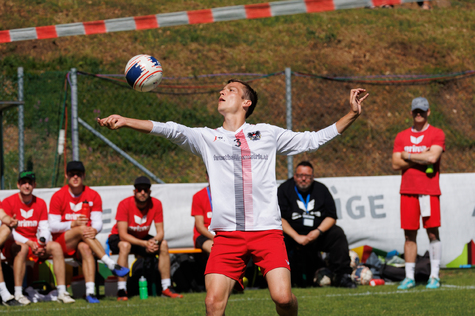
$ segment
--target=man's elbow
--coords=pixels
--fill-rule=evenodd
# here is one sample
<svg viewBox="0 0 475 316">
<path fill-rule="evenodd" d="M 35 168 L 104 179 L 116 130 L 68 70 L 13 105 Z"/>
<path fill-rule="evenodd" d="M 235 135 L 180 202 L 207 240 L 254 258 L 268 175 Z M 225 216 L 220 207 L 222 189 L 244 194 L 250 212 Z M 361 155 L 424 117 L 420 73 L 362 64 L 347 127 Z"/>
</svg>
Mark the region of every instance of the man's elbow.
<svg viewBox="0 0 475 316">
<path fill-rule="evenodd" d="M 438 159 L 439 161 L 439 156 L 431 156 L 428 158 L 428 162 L 429 164 L 433 164 L 437 163 Z"/>
<path fill-rule="evenodd" d="M 392 168 L 394 171 L 398 171 L 402 169 L 401 168 L 398 164 L 392 163 Z"/>
</svg>

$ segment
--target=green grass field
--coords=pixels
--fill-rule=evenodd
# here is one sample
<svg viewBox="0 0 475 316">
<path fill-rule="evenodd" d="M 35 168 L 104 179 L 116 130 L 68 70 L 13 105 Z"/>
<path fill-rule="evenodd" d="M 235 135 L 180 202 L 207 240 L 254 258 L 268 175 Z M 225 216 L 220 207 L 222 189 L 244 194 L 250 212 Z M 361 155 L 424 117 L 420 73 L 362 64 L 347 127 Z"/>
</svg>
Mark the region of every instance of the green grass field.
<svg viewBox="0 0 475 316">
<path fill-rule="evenodd" d="M 442 288 L 435 290 L 427 290 L 423 284 L 419 284 L 416 288 L 408 291 L 398 291 L 396 283 L 376 287 L 366 286 L 360 286 L 355 290 L 336 288 L 318 288 L 296 289 L 292 290 L 299 300 L 299 315 L 467 315 L 472 314 L 475 309 L 475 269 L 461 269 L 459 270 L 445 270 L 441 271 Z M 100 304 L 88 304 L 83 300 L 79 300 L 74 304 L 68 306 L 54 302 L 32 304 L 25 307 L 0 307 L 0 313 L 38 315 L 104 315 L 205 315 L 204 303 L 205 293 L 186 294 L 184 299 L 174 300 L 158 297 L 152 297 L 142 302 L 137 296 L 126 302 L 119 302 L 111 298 L 102 299 Z M 228 315 L 275 315 L 274 305 L 266 289 L 259 290 L 247 290 L 242 294 L 237 294 L 230 297 L 226 313 Z"/>
</svg>

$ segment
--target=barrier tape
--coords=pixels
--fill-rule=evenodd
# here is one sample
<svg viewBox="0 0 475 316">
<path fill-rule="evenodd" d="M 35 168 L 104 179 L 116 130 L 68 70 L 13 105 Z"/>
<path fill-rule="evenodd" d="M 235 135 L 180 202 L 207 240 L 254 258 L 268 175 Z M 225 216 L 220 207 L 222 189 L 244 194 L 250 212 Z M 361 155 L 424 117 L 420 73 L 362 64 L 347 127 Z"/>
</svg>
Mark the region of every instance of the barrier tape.
<svg viewBox="0 0 475 316">
<path fill-rule="evenodd" d="M 185 11 L 133 17 L 129 17 L 95 21 L 33 27 L 0 31 L 0 43 L 42 39 L 48 39 L 69 36 L 87 35 L 136 30 L 143 30 L 163 27 L 221 22 L 245 19 L 254 19 L 308 13 L 313 13 L 345 9 L 350 9 L 416 2 L 416 0 L 291 0 L 258 4 L 242 5 L 190 11 Z"/>
</svg>

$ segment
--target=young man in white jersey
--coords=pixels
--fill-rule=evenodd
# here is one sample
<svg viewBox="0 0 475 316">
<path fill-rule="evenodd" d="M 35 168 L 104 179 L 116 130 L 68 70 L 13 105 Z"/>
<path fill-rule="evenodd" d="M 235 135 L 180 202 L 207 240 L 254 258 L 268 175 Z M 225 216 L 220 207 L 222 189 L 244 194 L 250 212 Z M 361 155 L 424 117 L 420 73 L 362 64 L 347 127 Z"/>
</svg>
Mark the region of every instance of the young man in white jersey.
<svg viewBox="0 0 475 316">
<path fill-rule="evenodd" d="M 445 135 L 441 129 L 432 126 L 427 122 L 430 112 L 428 100 L 419 96 L 412 101 L 411 112 L 413 119 L 413 126 L 399 133 L 395 140 L 392 158 L 392 166 L 394 170 L 401 170 L 402 178 L 400 190 L 401 198 L 401 226 L 404 230 L 405 238 L 404 252 L 406 277 L 397 288 L 405 290 L 415 287 L 415 268 L 417 253 L 417 246 L 416 239 L 421 217 L 430 241 L 429 249 L 431 265 L 431 274 L 427 285 L 427 289 L 435 289 L 440 287 L 439 270 L 441 255 L 441 245 L 438 228 L 441 224 L 440 217 L 440 203 L 439 198 L 441 194 L 439 183 L 440 167 L 440 160 L 445 148 Z"/>
<path fill-rule="evenodd" d="M 210 181 L 211 194 L 213 198 L 213 215 L 209 229 L 216 232 L 213 247 L 207 264 L 205 280 L 207 292 L 205 300 L 207 315 L 223 315 L 228 299 L 236 282 L 243 288 L 242 280 L 247 262 L 252 255 L 253 260 L 261 269 L 267 281 L 271 297 L 276 305 L 276 310 L 279 315 L 298 315 L 298 303 L 291 291 L 289 264 L 283 239 L 282 226 L 277 200 L 277 186 L 275 174 L 275 166 L 276 154 L 289 155 L 316 150 L 323 144 L 340 134 L 353 123 L 361 113 L 361 104 L 367 95 L 360 97 L 365 89 L 352 89 L 350 95 L 350 112 L 334 124 L 318 132 L 297 133 L 267 124 L 250 125 L 244 120 L 251 115 L 257 103 L 257 94 L 247 83 L 231 79 L 219 94 L 218 111 L 224 118 L 223 126 L 217 129 L 203 128 L 191 128 L 172 122 L 163 123 L 127 118 L 117 115 L 98 120 L 99 125 L 114 129 L 126 127 L 145 133 L 150 133 L 167 138 L 184 149 L 201 157 L 205 163 Z"/>
</svg>

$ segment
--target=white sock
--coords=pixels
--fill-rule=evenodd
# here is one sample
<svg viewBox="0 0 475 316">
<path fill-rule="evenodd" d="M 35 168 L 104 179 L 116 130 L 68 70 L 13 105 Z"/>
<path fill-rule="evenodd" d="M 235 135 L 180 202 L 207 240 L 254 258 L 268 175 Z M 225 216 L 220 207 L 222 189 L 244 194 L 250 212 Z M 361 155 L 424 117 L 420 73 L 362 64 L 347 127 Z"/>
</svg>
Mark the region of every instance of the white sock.
<svg viewBox="0 0 475 316">
<path fill-rule="evenodd" d="M 57 287 L 58 295 L 60 295 L 65 292 L 66 292 L 66 285 L 58 285 Z"/>
<path fill-rule="evenodd" d="M 15 297 L 19 297 L 23 295 L 22 292 L 22 286 L 15 286 L 14 289 L 14 293 Z"/>
<path fill-rule="evenodd" d="M 170 278 L 166 278 L 168 279 L 163 279 L 161 280 L 162 290 L 166 290 L 167 288 L 171 286 L 171 282 Z"/>
<path fill-rule="evenodd" d="M 101 259 L 106 265 L 110 270 L 113 270 L 115 266 L 116 263 L 108 256 L 106 255 L 104 255 Z"/>
<path fill-rule="evenodd" d="M 86 289 L 86 296 L 89 295 L 94 295 L 94 293 L 95 283 L 93 282 L 87 282 L 85 283 Z"/>
<path fill-rule="evenodd" d="M 406 278 L 412 279 L 413 280 L 415 279 L 414 274 L 415 276 L 415 263 L 411 262 L 406 262 L 405 265 Z"/>
<path fill-rule="evenodd" d="M 1 282 L 0 285 L 0 295 L 1 297 L 4 302 L 8 300 L 11 296 L 11 294 L 8 290 L 6 286 L 5 282 Z"/>
<path fill-rule="evenodd" d="M 430 277 L 439 279 L 440 262 L 441 258 L 441 243 L 439 240 L 435 240 L 430 242 L 429 250 L 431 267 L 431 273 Z"/>
<path fill-rule="evenodd" d="M 118 290 L 124 290 L 126 291 L 127 290 L 126 283 L 128 282 L 124 281 L 118 281 Z"/>
</svg>

